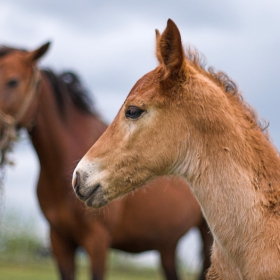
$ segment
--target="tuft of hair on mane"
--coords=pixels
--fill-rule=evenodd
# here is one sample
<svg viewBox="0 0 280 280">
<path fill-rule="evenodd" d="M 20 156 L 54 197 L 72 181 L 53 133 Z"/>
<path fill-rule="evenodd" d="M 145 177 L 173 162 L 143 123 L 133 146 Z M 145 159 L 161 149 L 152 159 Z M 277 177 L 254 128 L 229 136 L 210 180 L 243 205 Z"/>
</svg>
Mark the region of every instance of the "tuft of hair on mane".
<svg viewBox="0 0 280 280">
<path fill-rule="evenodd" d="M 220 87 L 222 88 L 224 92 L 237 99 L 242 105 L 252 121 L 254 125 L 260 128 L 267 138 L 269 138 L 267 131 L 268 126 L 269 128 L 269 122 L 262 119 L 258 119 L 257 113 L 248 103 L 244 101 L 243 97 L 239 91 L 237 86 L 235 82 L 230 78 L 229 78 L 227 74 L 221 71 L 216 72 L 213 67 L 208 67 L 206 70 L 206 61 L 205 56 L 194 48 L 190 46 L 188 46 L 185 52 L 186 57 L 195 67 L 201 73 L 209 78 L 214 82 Z"/>
<path fill-rule="evenodd" d="M 220 87 L 222 87 L 225 92 L 230 93 L 234 95 L 238 93 L 238 90 L 236 85 L 228 76 L 228 75 L 221 71 L 215 72 L 214 68 L 209 66 L 207 70 L 206 67 L 206 60 L 205 56 L 194 48 L 190 46 L 186 49 L 186 58 L 202 73 L 206 75 Z"/>
</svg>

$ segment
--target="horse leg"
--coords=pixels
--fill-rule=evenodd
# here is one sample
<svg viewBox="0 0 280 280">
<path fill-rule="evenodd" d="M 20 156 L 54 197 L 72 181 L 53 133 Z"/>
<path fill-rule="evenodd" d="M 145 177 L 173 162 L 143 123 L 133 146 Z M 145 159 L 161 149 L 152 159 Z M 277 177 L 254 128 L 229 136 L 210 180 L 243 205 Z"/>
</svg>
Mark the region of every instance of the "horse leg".
<svg viewBox="0 0 280 280">
<path fill-rule="evenodd" d="M 199 278 L 199 280 L 205 280 L 207 271 L 209 268 L 211 264 L 211 254 L 213 243 L 213 237 L 207 224 L 205 220 L 204 218 L 200 226 L 198 227 L 201 235 L 203 248 L 202 247 L 203 263 L 203 268 Z"/>
<path fill-rule="evenodd" d="M 91 265 L 92 280 L 103 280 L 104 278 L 106 263 L 106 256 L 107 256 L 106 252 L 108 249 L 108 248 L 105 250 L 100 255 L 96 255 L 94 252 L 94 257 L 93 255 L 92 257 L 90 253 Z"/>
<path fill-rule="evenodd" d="M 99 230 L 97 230 L 88 235 L 88 237 L 85 243 L 84 242 L 84 247 L 88 254 L 90 258 L 91 266 L 92 280 L 103 280 L 104 278 L 105 271 L 106 267 L 107 253 L 109 249 L 110 240 L 109 237 L 109 233 L 103 229 L 99 233 L 100 227 Z"/>
<path fill-rule="evenodd" d="M 51 228 L 50 233 L 52 248 L 54 256 L 57 262 L 61 277 L 62 280 L 74 280 L 75 276 L 75 258 L 76 245 L 72 242 L 67 241 L 64 237 L 59 234 L 55 229 Z"/>
<path fill-rule="evenodd" d="M 175 254 L 176 247 L 172 247 L 174 248 L 170 248 L 163 250 L 160 251 L 161 261 L 162 266 L 164 271 L 166 280 L 179 280 L 179 278 L 176 271 L 176 252 Z"/>
</svg>

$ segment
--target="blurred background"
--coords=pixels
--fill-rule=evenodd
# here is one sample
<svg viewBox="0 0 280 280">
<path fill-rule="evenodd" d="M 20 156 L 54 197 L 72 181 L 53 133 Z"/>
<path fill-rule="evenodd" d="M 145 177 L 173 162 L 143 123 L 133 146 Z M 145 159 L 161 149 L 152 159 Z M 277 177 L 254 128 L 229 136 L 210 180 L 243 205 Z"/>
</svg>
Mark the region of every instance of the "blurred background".
<svg viewBox="0 0 280 280">
<path fill-rule="evenodd" d="M 31 50 L 48 41 L 52 42 L 51 49 L 39 64 L 44 67 L 49 67 L 58 73 L 68 69 L 76 72 L 94 97 L 96 107 L 105 121 L 110 124 L 134 83 L 144 74 L 156 67 L 157 63 L 155 56 L 155 29 L 164 30 L 168 18 L 173 19 L 179 28 L 185 46 L 192 45 L 206 57 L 207 65 L 226 72 L 237 84 L 244 97 L 258 112 L 260 118 L 270 122 L 269 130 L 272 140 L 276 146 L 280 146 L 279 108 L 280 104 L 279 76 L 280 70 L 280 2 L 276 0 L 243 1 L 239 0 L 203 0 L 199 1 L 189 0 L 157 1 L 121 1 L 59 0 L 38 1 L 28 0 L 0 0 L 0 43 Z M 0 217 L 0 263 L 9 245 L 14 247 L 11 257 L 17 258 L 20 244 L 24 244 L 26 252 L 39 244 L 43 248 L 48 248 L 48 226 L 40 211 L 36 196 L 36 183 L 38 171 L 38 161 L 27 137 L 23 136 L 22 142 L 18 143 L 12 156 L 16 166 L 7 168 Z M 200 245 L 196 230 L 193 230 L 180 241 L 179 256 L 181 263 L 192 271 L 196 271 L 200 264 Z M 153 268 L 157 267 L 158 257 L 155 253 L 146 253 L 136 257 L 124 254 L 117 258 Z M 0 279 L 3 272 L 5 267 L 0 266 Z M 25 262 L 24 253 L 18 261 Z"/>
</svg>

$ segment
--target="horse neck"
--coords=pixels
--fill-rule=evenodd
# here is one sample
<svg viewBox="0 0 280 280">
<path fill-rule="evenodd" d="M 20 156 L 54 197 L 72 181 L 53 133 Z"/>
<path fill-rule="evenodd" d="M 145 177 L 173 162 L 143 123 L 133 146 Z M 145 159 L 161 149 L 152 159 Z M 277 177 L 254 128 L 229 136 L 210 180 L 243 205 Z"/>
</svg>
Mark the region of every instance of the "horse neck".
<svg viewBox="0 0 280 280">
<path fill-rule="evenodd" d="M 276 150 L 260 130 L 254 136 L 250 135 L 250 131 L 244 131 L 245 138 L 239 138 L 230 136 L 231 142 L 227 142 L 220 138 L 215 140 L 207 139 L 197 139 L 196 143 L 205 143 L 192 151 L 185 166 L 188 166 L 188 172 L 184 172 L 184 177 L 189 183 L 196 197 L 200 204 L 207 221 L 218 245 L 227 250 L 222 250 L 238 255 L 241 262 L 246 253 L 244 251 L 253 240 L 264 240 L 255 238 L 261 231 L 265 232 L 266 222 L 265 215 L 270 215 L 273 209 L 269 209 L 269 199 L 271 198 L 268 194 L 278 195 L 279 191 L 280 165 L 278 154 Z M 253 139 L 257 135 L 259 139 Z M 207 143 L 207 150 L 204 144 Z M 267 208 L 263 207 L 267 204 Z"/>
<path fill-rule="evenodd" d="M 40 87 L 38 99 L 39 99 L 35 125 L 29 133 L 34 147 L 38 155 L 41 167 L 41 171 L 50 172 L 58 170 L 58 169 L 70 174 L 76 163 L 90 147 L 100 136 L 106 128 L 106 125 L 93 115 L 85 114 L 79 111 L 72 102 L 65 102 L 65 109 L 64 116 L 62 117 L 57 104 L 50 84 L 47 78 L 43 76 L 43 79 Z"/>
</svg>

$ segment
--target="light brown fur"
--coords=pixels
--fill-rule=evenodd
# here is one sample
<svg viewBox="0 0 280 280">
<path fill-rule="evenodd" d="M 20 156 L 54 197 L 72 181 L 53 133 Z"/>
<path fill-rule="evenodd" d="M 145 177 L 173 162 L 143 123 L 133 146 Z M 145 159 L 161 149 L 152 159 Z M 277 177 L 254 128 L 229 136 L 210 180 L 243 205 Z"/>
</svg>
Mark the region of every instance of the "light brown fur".
<svg viewBox="0 0 280 280">
<path fill-rule="evenodd" d="M 255 279 L 259 280 L 270 279 L 280 279 L 280 166 L 278 152 L 269 140 L 267 132 L 260 126 L 255 112 L 242 99 L 235 86 L 223 72 L 216 73 L 211 69 L 207 71 L 201 66 L 195 52 L 189 52 L 182 58 L 182 45 L 179 30 L 170 19 L 162 35 L 157 35 L 157 54 L 159 66 L 139 80 L 131 91 L 112 124 L 77 166 L 73 179 L 74 186 L 82 192 L 93 187 L 97 187 L 91 198 L 90 206 L 99 207 L 161 175 L 170 174 L 182 176 L 190 185 L 193 192 L 200 204 L 206 219 L 214 236 L 214 245 L 212 257 L 212 265 L 208 273 L 208 279 Z M 140 117 L 133 119 L 126 116 L 132 105 L 143 110 Z M 93 166 L 98 166 L 88 180 L 76 180 L 91 171 Z"/>
</svg>

